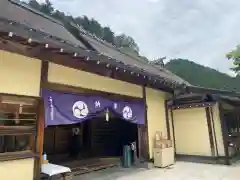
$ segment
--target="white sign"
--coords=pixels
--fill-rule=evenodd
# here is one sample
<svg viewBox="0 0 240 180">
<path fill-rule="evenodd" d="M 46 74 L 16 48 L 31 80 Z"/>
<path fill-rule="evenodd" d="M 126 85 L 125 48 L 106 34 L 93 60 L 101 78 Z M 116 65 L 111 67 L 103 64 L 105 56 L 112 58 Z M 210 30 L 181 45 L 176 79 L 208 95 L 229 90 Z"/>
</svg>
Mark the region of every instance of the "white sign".
<svg viewBox="0 0 240 180">
<path fill-rule="evenodd" d="M 114 109 L 117 109 L 118 106 L 117 103 L 114 103 Z"/>
<path fill-rule="evenodd" d="M 132 110 L 129 106 L 125 106 L 123 109 L 123 111 L 122 111 L 124 119 L 128 119 L 127 120 L 132 118 L 133 114 L 132 116 Z"/>
<path fill-rule="evenodd" d="M 95 108 L 100 108 L 101 104 L 100 101 L 95 101 Z"/>
<path fill-rule="evenodd" d="M 74 116 L 80 119 L 84 118 L 88 115 L 89 111 L 86 103 L 82 101 L 78 101 L 74 103 L 73 108 L 72 106 L 73 116 Z"/>
<path fill-rule="evenodd" d="M 54 118 L 54 113 L 53 100 L 51 96 L 49 96 L 50 108 L 50 118 L 53 122 Z"/>
</svg>

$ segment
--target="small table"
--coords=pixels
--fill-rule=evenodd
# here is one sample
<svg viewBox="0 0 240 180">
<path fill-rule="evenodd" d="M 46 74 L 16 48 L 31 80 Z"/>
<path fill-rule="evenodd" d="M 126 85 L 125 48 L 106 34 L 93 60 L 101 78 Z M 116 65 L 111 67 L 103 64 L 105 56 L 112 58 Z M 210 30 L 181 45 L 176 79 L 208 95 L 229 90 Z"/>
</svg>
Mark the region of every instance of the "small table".
<svg viewBox="0 0 240 180">
<path fill-rule="evenodd" d="M 42 164 L 41 169 L 41 173 L 46 174 L 48 177 L 49 180 L 52 176 L 57 175 L 62 175 L 64 178 L 64 176 L 66 173 L 70 173 L 71 171 L 71 169 L 70 168 L 58 165 L 49 163 L 46 164 Z"/>
</svg>

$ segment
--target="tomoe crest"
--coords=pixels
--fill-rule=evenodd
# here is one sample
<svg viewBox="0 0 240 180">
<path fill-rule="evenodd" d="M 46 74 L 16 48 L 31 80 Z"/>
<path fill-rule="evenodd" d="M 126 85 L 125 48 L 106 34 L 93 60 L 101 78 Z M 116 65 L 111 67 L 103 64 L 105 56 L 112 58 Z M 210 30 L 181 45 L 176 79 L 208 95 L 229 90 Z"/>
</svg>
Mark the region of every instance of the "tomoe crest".
<svg viewBox="0 0 240 180">
<path fill-rule="evenodd" d="M 128 120 L 132 118 L 133 114 L 132 110 L 129 106 L 125 106 L 123 109 L 122 114 L 123 112 L 123 118 Z"/>
<path fill-rule="evenodd" d="M 88 114 L 89 112 L 88 107 L 86 103 L 82 101 L 78 101 L 76 102 L 75 102 L 72 108 L 73 113 L 73 117 L 74 116 L 80 119 L 85 118 Z"/>
</svg>

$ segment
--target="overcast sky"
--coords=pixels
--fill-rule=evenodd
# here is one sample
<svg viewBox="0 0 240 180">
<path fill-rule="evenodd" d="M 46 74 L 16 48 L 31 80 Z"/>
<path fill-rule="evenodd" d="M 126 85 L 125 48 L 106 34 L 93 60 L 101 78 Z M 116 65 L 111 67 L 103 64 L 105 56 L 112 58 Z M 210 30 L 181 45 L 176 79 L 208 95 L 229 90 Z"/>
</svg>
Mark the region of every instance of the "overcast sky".
<svg viewBox="0 0 240 180">
<path fill-rule="evenodd" d="M 228 72 L 232 63 L 225 58 L 225 54 L 236 46 L 240 41 L 240 35 L 239 31 L 240 27 L 240 0 L 51 0 L 56 8 L 63 11 L 76 16 L 86 15 L 94 18 L 104 25 L 110 26 L 113 31 L 118 33 L 123 32 L 133 37 L 140 47 L 141 53 L 151 59 L 164 56 L 168 58 L 186 58 L 201 64 L 215 68 L 223 72 Z"/>
</svg>

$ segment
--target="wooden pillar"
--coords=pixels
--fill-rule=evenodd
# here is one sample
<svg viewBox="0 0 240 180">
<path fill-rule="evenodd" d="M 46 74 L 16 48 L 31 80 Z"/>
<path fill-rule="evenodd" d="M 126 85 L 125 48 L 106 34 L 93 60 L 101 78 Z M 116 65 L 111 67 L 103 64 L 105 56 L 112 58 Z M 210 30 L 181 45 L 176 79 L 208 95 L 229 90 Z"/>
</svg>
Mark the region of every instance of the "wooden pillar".
<svg viewBox="0 0 240 180">
<path fill-rule="evenodd" d="M 41 168 L 42 160 L 43 149 L 44 139 L 45 118 L 44 109 L 44 102 L 42 98 L 41 98 L 40 98 L 38 102 L 38 112 L 37 127 L 36 146 L 36 152 L 38 156 L 34 163 L 34 179 L 39 179 L 40 172 Z M 42 89 L 47 82 L 48 80 L 48 69 L 49 65 L 47 61 L 41 61 L 41 68 L 40 85 L 39 96 L 41 97 L 41 87 Z"/>
<path fill-rule="evenodd" d="M 148 128 L 147 114 L 147 110 L 146 93 L 146 89 L 144 85 L 142 88 L 143 95 L 144 107 L 145 116 L 144 114 L 145 120 L 145 124 L 143 125 L 139 125 L 138 128 L 138 133 L 139 149 L 139 155 L 143 160 L 148 161 L 150 159 L 149 150 L 149 145 Z"/>
<path fill-rule="evenodd" d="M 213 135 L 213 131 L 211 119 L 210 107 L 205 107 L 206 117 L 208 129 L 209 139 L 211 151 L 211 155 L 214 156 L 215 156 L 215 148 Z"/>
<path fill-rule="evenodd" d="M 35 179 L 38 179 L 40 174 L 41 167 L 42 161 L 43 148 L 44 138 L 44 129 L 45 125 L 44 110 L 44 105 L 43 100 L 39 100 L 38 111 L 37 128 L 36 145 L 36 153 L 38 158 L 36 159 L 35 160 L 34 171 L 34 175 Z"/>
<path fill-rule="evenodd" d="M 171 120 L 172 124 L 173 136 L 174 150 L 176 156 L 176 145 L 175 132 L 174 122 L 173 115 L 173 111 L 171 107 L 170 112 Z"/>
<path fill-rule="evenodd" d="M 169 116 L 169 111 L 167 103 L 167 100 L 165 100 L 165 117 L 166 121 L 167 133 L 167 137 L 170 141 L 171 137 L 170 127 Z"/>
<path fill-rule="evenodd" d="M 221 102 L 219 102 L 219 113 L 221 126 L 223 141 L 224 146 L 225 158 L 225 165 L 230 165 L 231 163 L 230 164 L 229 151 L 228 136 L 227 125 L 226 127 L 226 122 L 223 112 L 223 108 Z"/>
<path fill-rule="evenodd" d="M 49 62 L 45 61 L 42 61 L 41 64 L 41 71 L 40 84 L 40 88 L 44 88 L 48 82 L 48 76 Z M 41 90 L 40 92 L 40 97 L 41 95 Z"/>
</svg>

